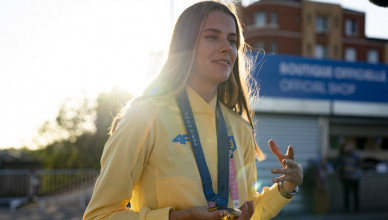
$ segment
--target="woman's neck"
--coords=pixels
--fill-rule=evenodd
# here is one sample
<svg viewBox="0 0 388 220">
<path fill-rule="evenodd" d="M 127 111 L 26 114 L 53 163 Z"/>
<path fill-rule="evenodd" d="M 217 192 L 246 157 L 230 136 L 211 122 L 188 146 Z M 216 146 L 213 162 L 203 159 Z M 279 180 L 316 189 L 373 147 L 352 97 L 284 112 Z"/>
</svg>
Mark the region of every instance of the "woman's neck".
<svg viewBox="0 0 388 220">
<path fill-rule="evenodd" d="M 198 83 L 193 82 L 195 81 L 189 80 L 187 84 L 195 91 L 208 103 L 209 103 L 216 94 L 217 92 L 217 86 L 206 85 Z"/>
</svg>

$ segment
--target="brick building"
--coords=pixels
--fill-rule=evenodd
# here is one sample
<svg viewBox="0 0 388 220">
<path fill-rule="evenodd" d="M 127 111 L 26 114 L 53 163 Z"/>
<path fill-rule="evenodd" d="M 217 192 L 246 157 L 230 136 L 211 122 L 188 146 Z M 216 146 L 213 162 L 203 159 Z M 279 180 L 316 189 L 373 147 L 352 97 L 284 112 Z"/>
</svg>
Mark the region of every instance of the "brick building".
<svg viewBox="0 0 388 220">
<path fill-rule="evenodd" d="M 344 60 L 349 62 L 364 61 L 371 63 L 388 63 L 388 39 L 384 39 L 368 38 L 365 34 L 365 13 L 343 8 L 339 5 L 308 1 L 298 0 L 261 0 L 241 9 L 240 15 L 246 25 L 244 33 L 247 43 L 256 48 L 261 48 L 267 52 L 273 52 L 279 54 L 297 55 L 322 59 Z"/>
<path fill-rule="evenodd" d="M 264 49 L 265 55 L 257 59 L 252 73 L 260 87 L 260 101 L 252 105 L 255 111 L 258 122 L 256 126 L 258 144 L 269 157 L 258 164 L 258 181 L 262 187 L 272 185 L 273 174 L 265 171 L 278 166 L 278 162 L 267 146 L 267 141 L 273 138 L 284 152 L 289 144 L 294 147 L 298 161 L 308 171 L 323 158 L 331 169 L 328 180 L 330 184 L 330 208 L 326 207 L 322 212 L 339 212 L 343 210 L 342 197 L 342 188 L 333 168 L 340 150 L 347 141 L 353 141 L 364 160 L 360 191 L 361 211 L 378 211 L 385 210 L 388 203 L 388 196 L 385 189 L 388 181 L 388 39 L 378 39 L 365 37 L 365 13 L 346 9 L 337 4 L 330 4 L 301 0 L 261 0 L 245 7 L 240 7 L 239 14 L 245 25 L 244 35 L 247 43 L 257 49 Z M 301 188 L 301 196 L 295 197 L 294 201 L 284 208 L 284 213 L 299 212 L 304 213 L 317 207 L 325 207 L 314 199 L 312 188 L 308 189 L 308 178 L 314 175 L 306 172 L 306 181 Z"/>
</svg>

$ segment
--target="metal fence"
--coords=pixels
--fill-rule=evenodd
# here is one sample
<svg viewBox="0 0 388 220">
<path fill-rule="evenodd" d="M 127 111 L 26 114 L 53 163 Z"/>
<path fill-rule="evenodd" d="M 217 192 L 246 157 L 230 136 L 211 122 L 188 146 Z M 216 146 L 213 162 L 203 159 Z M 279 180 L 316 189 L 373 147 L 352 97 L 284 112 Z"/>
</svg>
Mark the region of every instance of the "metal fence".
<svg viewBox="0 0 388 220">
<path fill-rule="evenodd" d="M 62 170 L 0 170 L 0 203 L 10 203 L 11 209 L 27 201 L 35 201 L 42 202 L 55 198 L 60 195 L 68 194 L 72 192 L 76 192 L 84 189 L 91 188 L 94 184 L 99 173 L 97 170 L 85 169 L 66 169 Z"/>
</svg>

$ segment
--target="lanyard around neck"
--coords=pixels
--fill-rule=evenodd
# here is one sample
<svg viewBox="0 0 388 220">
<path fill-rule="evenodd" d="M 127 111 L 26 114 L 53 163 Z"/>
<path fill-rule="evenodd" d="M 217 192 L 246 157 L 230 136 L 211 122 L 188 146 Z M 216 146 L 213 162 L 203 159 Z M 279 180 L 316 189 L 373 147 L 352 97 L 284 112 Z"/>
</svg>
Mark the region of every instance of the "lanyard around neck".
<svg viewBox="0 0 388 220">
<path fill-rule="evenodd" d="M 203 190 L 209 207 L 216 206 L 222 208 L 227 208 L 228 201 L 229 179 L 229 147 L 228 135 L 225 121 L 218 101 L 217 102 L 218 121 L 217 144 L 218 168 L 218 194 L 215 193 L 212 187 L 212 182 L 208 167 L 205 158 L 196 125 L 189 100 L 186 90 L 184 90 L 181 95 L 176 97 L 179 109 L 180 109 L 183 120 L 191 141 L 193 151 L 202 182 Z"/>
</svg>

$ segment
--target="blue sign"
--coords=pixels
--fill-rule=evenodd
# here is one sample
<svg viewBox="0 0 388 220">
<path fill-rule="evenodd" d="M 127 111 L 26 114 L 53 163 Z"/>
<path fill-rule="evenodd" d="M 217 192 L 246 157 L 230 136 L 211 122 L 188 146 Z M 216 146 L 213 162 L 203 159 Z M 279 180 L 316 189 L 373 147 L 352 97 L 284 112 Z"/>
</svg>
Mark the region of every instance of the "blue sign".
<svg viewBox="0 0 388 220">
<path fill-rule="evenodd" d="M 291 56 L 277 55 L 264 55 L 264 59 L 257 58 L 256 62 L 251 72 L 258 83 L 260 88 L 260 96 L 311 99 L 341 100 L 356 101 L 381 102 L 388 102 L 388 84 L 387 79 L 388 65 L 378 64 L 370 64 L 362 62 L 355 62 L 353 63 L 340 61 L 311 59 Z"/>
</svg>

